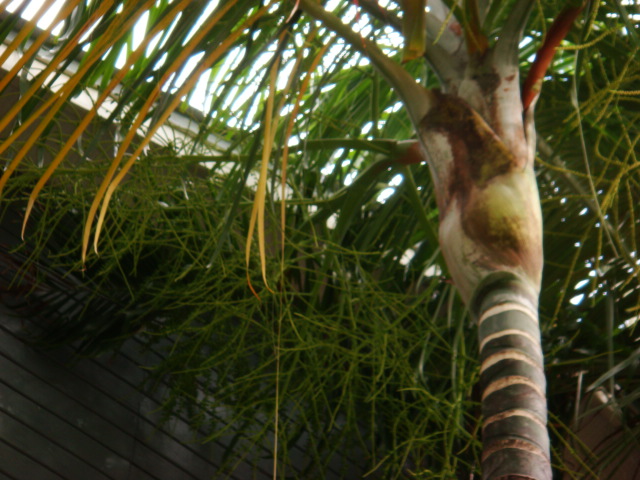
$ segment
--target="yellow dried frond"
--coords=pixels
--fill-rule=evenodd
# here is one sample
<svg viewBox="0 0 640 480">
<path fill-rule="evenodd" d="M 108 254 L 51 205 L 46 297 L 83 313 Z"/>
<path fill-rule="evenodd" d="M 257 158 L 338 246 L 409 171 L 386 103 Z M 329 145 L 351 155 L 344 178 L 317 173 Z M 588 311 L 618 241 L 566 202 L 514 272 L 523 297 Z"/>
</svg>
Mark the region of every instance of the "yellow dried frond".
<svg viewBox="0 0 640 480">
<path fill-rule="evenodd" d="M 259 296 L 253 287 L 250 280 L 249 273 L 249 267 L 253 234 L 257 224 L 258 242 L 261 265 L 262 276 L 267 289 L 271 290 L 268 284 L 266 273 L 266 255 L 264 221 L 264 215 L 266 196 L 266 185 L 267 181 L 269 160 L 273 144 L 273 137 L 277 124 L 277 120 L 273 114 L 276 91 L 277 76 L 279 64 L 279 58 L 276 58 L 270 70 L 269 77 L 269 92 L 265 111 L 264 134 L 264 139 L 259 178 L 251 215 L 245 250 L 245 254 L 247 269 L 247 279 L 249 287 L 255 296 L 259 299 Z"/>
<path fill-rule="evenodd" d="M 92 108 L 84 117 L 76 129 L 40 178 L 29 197 L 22 228 L 22 237 L 24 238 L 25 229 L 34 204 L 39 194 L 69 152 L 96 115 L 99 109 L 112 92 L 120 83 L 131 67 L 143 54 L 147 46 L 157 33 L 168 27 L 173 20 L 174 15 L 183 10 L 190 2 L 190 0 L 183 0 L 172 9 L 171 13 L 167 15 L 152 28 L 144 38 L 139 46 L 128 58 L 124 66 L 118 71 L 109 84 L 97 99 Z"/>
<path fill-rule="evenodd" d="M 94 237 L 94 246 L 97 245 L 105 215 L 111 198 L 116 188 L 132 167 L 139 156 L 149 143 L 157 130 L 165 122 L 180 103 L 182 98 L 194 87 L 200 75 L 214 63 L 221 55 L 225 53 L 240 36 L 245 31 L 267 12 L 275 0 L 265 5 L 248 18 L 201 61 L 185 82 L 173 96 L 167 107 L 146 133 L 140 144 L 113 180 L 103 182 L 106 190 L 102 202 L 102 206 Z M 206 34 L 209 30 L 237 1 L 233 0 L 226 3 L 222 9 L 216 12 L 216 16 L 207 22 L 208 28 L 199 31 L 193 38 L 190 43 L 197 44 L 202 35 Z M 85 257 L 91 225 L 87 222 L 85 227 L 86 241 L 83 245 L 83 258 Z"/>
</svg>

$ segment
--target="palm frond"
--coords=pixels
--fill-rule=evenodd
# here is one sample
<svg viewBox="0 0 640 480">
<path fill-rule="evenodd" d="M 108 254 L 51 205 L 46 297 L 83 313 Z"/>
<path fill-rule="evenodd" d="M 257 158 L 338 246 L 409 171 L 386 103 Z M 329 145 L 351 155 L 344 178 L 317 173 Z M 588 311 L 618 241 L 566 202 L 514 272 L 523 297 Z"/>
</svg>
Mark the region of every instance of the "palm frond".
<svg viewBox="0 0 640 480">
<path fill-rule="evenodd" d="M 31 306 L 22 312 L 50 319 L 39 338 L 49 345 L 75 341 L 81 355 L 116 347 L 135 332 L 163 354 L 151 382 L 167 381 L 166 411 L 185 413 L 210 441 L 224 434 L 238 439 L 227 457 L 229 470 L 244 457 L 258 464 L 265 449 L 251 457 L 254 445 L 271 445 L 275 408 L 281 412 L 279 433 L 281 468 L 296 478 L 322 477 L 337 456 L 367 458 L 358 468 L 386 478 L 409 478 L 415 471 L 428 478 L 450 478 L 478 472 L 480 461 L 475 332 L 447 276 L 437 243 L 438 215 L 431 178 L 424 164 L 403 165 L 397 161 L 414 135 L 410 118 L 376 63 L 366 59 L 374 45 L 389 58 L 400 59 L 402 43 L 395 30 L 401 8 L 392 2 L 386 12 L 370 2 L 332 2 L 324 7 L 343 25 L 358 24 L 346 40 L 286 2 L 269 4 L 252 0 L 214 3 L 163 1 L 71 2 L 45 32 L 20 18 L 22 10 L 1 13 L 6 71 L 0 80 L 2 103 L 0 156 L 4 162 L 2 203 L 13 233 L 2 254 L 5 287 Z M 545 224 L 545 275 L 541 303 L 551 409 L 560 447 L 578 445 L 564 440 L 579 406 L 575 384 L 616 386 L 609 395 L 631 421 L 638 403 L 636 326 L 640 303 L 638 276 L 638 107 L 637 4 L 591 2 L 581 28 L 570 30 L 548 72 L 535 113 L 540 147 L 537 166 Z M 453 27 L 434 31 L 435 10 L 428 16 L 427 68 L 417 59 L 401 67 L 415 86 L 455 88 L 462 75 L 457 61 L 467 56 L 454 25 L 466 18 L 457 2 L 433 2 Z M 526 2 L 479 1 L 478 24 L 491 43 L 516 3 L 520 11 L 514 30 L 524 29 L 525 43 L 518 44 L 519 64 L 524 71 L 561 6 L 538 1 L 525 24 Z M 263 267 L 273 293 L 262 282 L 256 246 L 246 244 L 257 185 L 263 190 Z M 310 455 L 305 466 L 294 465 L 293 452 L 302 441 Z M 246 247 L 250 252 L 248 275 L 262 302 L 256 301 L 247 286 Z M 100 256 L 84 252 L 91 241 L 99 233 Z"/>
</svg>

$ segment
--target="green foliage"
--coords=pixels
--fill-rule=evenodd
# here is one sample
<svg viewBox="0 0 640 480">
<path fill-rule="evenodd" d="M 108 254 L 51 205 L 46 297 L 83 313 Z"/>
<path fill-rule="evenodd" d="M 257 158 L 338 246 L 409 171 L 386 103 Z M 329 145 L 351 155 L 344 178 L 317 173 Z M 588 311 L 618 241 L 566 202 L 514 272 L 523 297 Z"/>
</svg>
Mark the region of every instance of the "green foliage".
<svg viewBox="0 0 640 480">
<path fill-rule="evenodd" d="M 19 270 L 13 285 L 32 292 L 28 300 L 51 322 L 39 338 L 49 346 L 72 342 L 86 355 L 114 348 L 135 333 L 163 356 L 150 370 L 149 387 L 167 384 L 166 412 L 185 415 L 207 440 L 235 439 L 226 461 L 229 472 L 242 457 L 256 463 L 271 452 L 276 407 L 280 413 L 280 477 L 322 478 L 336 458 L 361 459 L 359 475 L 371 470 L 382 478 L 467 478 L 479 465 L 478 399 L 472 393 L 478 374 L 475 333 L 445 273 L 436 240 L 438 214 L 426 165 L 397 166 L 398 142 L 413 138 L 409 120 L 396 106 L 398 99 L 374 69 L 347 45 L 302 15 L 288 19 L 291 5 L 284 1 L 270 8 L 211 64 L 205 89 L 211 93 L 201 113 L 193 110 L 172 80 L 148 112 L 140 109 L 162 77 L 176 79 L 187 67 L 173 63 L 187 46 L 208 54 L 257 9 L 258 2 L 241 0 L 193 46 L 186 39 L 202 12 L 202 2 L 191 2 L 138 61 L 132 64 L 112 96 L 115 106 L 106 119 L 84 133 L 38 198 L 24 244 L 16 241 L 6 249 Z M 560 449 L 574 415 L 578 373 L 584 386 L 617 384 L 615 398 L 631 422 L 640 390 L 637 372 L 637 330 L 632 327 L 640 312 L 637 253 L 640 186 L 638 163 L 638 47 L 631 9 L 618 2 L 590 2 L 580 26 L 571 32 L 552 67 L 538 103 L 536 119 L 540 140 L 538 174 L 545 224 L 545 267 L 541 305 L 552 420 Z M 82 228 L 95 193 L 114 154 L 114 138 L 125 136 L 138 114 L 153 126 L 174 98 L 193 131 L 183 137 L 174 118 L 173 135 L 163 148 L 154 143 L 137 161 L 111 201 L 97 254 L 80 263 Z M 282 55 L 282 84 L 293 70 L 289 93 L 280 85 L 275 101 L 283 104 L 283 117 L 276 125 L 266 209 L 267 269 L 273 293 L 263 288 L 256 248 L 248 271 L 261 302 L 248 290 L 244 251 L 263 138 L 261 123 L 269 67 L 276 52 Z M 6 221 L 20 223 L 26 197 L 82 116 L 66 101 L 2 193 Z M 90 69 L 68 96 L 104 89 L 118 72 L 114 64 L 122 47 L 132 50 L 132 26 L 114 32 L 112 50 Z M 532 41 L 521 49 L 523 72 L 560 5 L 539 1 L 525 33 Z M 92 34 L 58 66 L 84 61 L 106 27 L 121 19 L 116 8 L 109 9 Z M 368 18 L 374 30 L 366 35 L 383 44 L 392 28 L 346 0 L 334 12 L 346 19 Z M 92 2 L 70 19 L 64 34 L 48 47 L 54 60 L 101 2 Z M 282 248 L 279 223 L 281 154 L 288 143 L 286 239 Z M 498 33 L 511 2 L 491 2 L 481 25 L 491 40 Z M 49 97 L 42 87 L 1 135 L 4 141 Z M 435 73 L 416 60 L 406 65 L 409 72 L 430 88 L 438 85 Z M 149 10 L 148 31 L 177 4 L 160 1 Z M 26 133 L 4 149 L 1 159 L 11 162 L 25 141 Z M 300 91 L 300 108 L 289 139 L 285 127 Z M 309 455 L 302 467 L 293 460 L 300 444 Z M 22 77 L 17 88 L 23 93 L 39 79 Z M 401 46 L 389 43 L 385 52 L 399 59 Z M 21 22 L 10 14 L 0 33 Z M 15 93 L 5 89 L 0 99 L 15 99 Z M 323 53 L 319 68 L 312 68 L 315 56 Z M 562 451 L 557 451 L 556 467 L 562 469 Z M 142 135 L 134 139 L 131 149 L 141 144 Z M 309 88 L 301 87 L 309 71 Z M 570 301 L 584 292 L 582 303 Z M 143 12 L 132 8 L 132 19 Z"/>
<path fill-rule="evenodd" d="M 245 188 L 232 222 L 227 226 L 224 219 L 232 204 L 233 182 L 217 175 L 194 176 L 192 165 L 177 158 L 144 158 L 113 204 L 100 255 L 78 272 L 80 214 L 91 197 L 69 193 L 90 173 L 74 169 L 59 172 L 67 186 L 44 193 L 37 205 L 42 217 L 35 220 L 29 238 L 39 238 L 47 232 L 54 232 L 34 267 L 41 279 L 34 300 L 60 305 L 69 300 L 69 286 L 60 283 L 71 264 L 72 278 L 82 279 L 71 295 L 84 293 L 92 299 L 82 313 L 60 311 L 42 338 L 49 346 L 76 338 L 80 354 L 93 354 L 114 346 L 136 331 L 165 357 L 159 365 L 150 365 L 155 381 L 164 380 L 170 385 L 165 404 L 167 410 L 187 416 L 208 440 L 228 437 L 244 424 L 262 419 L 262 426 L 242 441 L 229 461 L 232 465 L 254 443 L 261 445 L 270 440 L 275 405 L 274 382 L 280 382 L 281 444 L 290 445 L 302 431 L 319 433 L 309 443 L 317 452 L 308 459 L 310 472 L 317 472 L 339 452 L 366 453 L 368 467 L 391 476 L 407 469 L 429 469 L 434 472 L 473 469 L 476 421 L 471 393 L 476 374 L 474 334 L 462 311 L 455 307 L 453 289 L 437 275 L 424 277 L 424 268 L 437 254 L 437 246 L 423 243 L 419 229 L 405 227 L 413 222 L 405 188 L 383 205 L 374 201 L 379 189 L 374 182 L 357 195 L 365 211 L 354 215 L 337 242 L 338 228 L 328 228 L 323 203 L 291 202 L 288 209 L 289 228 L 283 263 L 272 261 L 268 267 L 278 292 L 261 291 L 262 302 L 251 295 L 246 282 L 243 250 L 250 206 L 250 190 Z M 404 245 L 419 244 L 416 255 L 406 266 L 399 262 Z M 291 180 L 309 186 L 308 176 L 292 176 Z M 272 234 L 271 253 L 277 256 L 277 237 Z M 69 209 L 62 216 L 50 215 L 62 205 Z M 37 173 L 36 169 L 22 172 L 23 181 Z M 282 452 L 283 472 L 288 461 L 286 449 Z M 275 369 L 275 353 L 280 355 L 280 370 Z M 354 202 L 354 196 L 347 192 L 344 202 Z M 252 272 L 254 285 L 260 285 L 260 278 Z M 223 411 L 222 420 L 212 413 Z M 17 251 L 28 251 L 27 243 Z"/>
</svg>

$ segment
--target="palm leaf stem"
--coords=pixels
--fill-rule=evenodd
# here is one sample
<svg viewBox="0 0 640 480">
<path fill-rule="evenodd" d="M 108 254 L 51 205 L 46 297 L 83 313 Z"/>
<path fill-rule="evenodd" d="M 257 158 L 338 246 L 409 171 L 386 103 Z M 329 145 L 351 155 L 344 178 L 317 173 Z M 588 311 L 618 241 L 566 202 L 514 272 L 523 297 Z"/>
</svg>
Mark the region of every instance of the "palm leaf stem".
<svg viewBox="0 0 640 480">
<path fill-rule="evenodd" d="M 440 80 L 443 88 L 450 88 L 457 84 L 462 78 L 464 70 L 464 65 L 467 60 L 466 53 L 463 48 L 463 39 L 461 35 L 457 40 L 454 33 L 442 29 L 443 21 L 431 12 L 427 12 L 426 20 L 427 42 L 424 57 Z M 374 0 L 360 0 L 359 4 L 368 14 L 394 29 L 398 32 L 402 32 L 402 20 L 393 13 L 384 9 Z M 441 9 L 445 12 L 450 12 L 447 6 L 440 2 Z M 455 16 L 450 20 L 455 22 Z M 443 37 L 448 38 L 445 42 Z"/>
<path fill-rule="evenodd" d="M 362 37 L 346 25 L 337 17 L 326 10 L 312 0 L 301 0 L 300 5 L 307 14 L 320 21 L 328 28 L 345 40 L 350 46 L 368 58 L 387 80 L 401 98 L 414 124 L 417 125 L 432 107 L 433 100 L 431 92 L 419 85 L 405 69 L 385 55 L 373 42 Z"/>
<path fill-rule="evenodd" d="M 534 3 L 528 0 L 517 0 L 501 30 L 500 35 L 494 48 L 496 57 L 500 58 L 504 61 L 513 65 L 517 65 L 518 59 L 519 45 L 527 22 Z"/>
</svg>

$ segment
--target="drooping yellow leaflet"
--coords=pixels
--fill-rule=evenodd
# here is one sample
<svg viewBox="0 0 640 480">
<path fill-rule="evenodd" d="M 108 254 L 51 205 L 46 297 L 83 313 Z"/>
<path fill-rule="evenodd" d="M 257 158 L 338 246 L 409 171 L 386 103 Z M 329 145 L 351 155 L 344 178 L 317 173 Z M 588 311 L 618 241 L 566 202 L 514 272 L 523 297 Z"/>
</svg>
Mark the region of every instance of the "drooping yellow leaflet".
<svg viewBox="0 0 640 480">
<path fill-rule="evenodd" d="M 75 35 L 55 58 L 56 61 L 49 62 L 44 71 L 37 77 L 33 81 L 30 87 L 18 100 L 7 113 L 0 120 L 0 131 L 4 130 L 17 115 L 28 101 L 35 95 L 46 79 L 66 58 L 77 45 L 77 41 L 87 31 L 83 29 Z M 38 109 L 28 118 L 23 121 L 9 137 L 0 146 L 0 154 L 12 145 L 13 141 L 20 137 L 28 128 L 46 112 L 51 111 L 51 107 L 67 89 L 67 84 L 61 88 L 57 95 L 52 95 L 40 105 Z M 0 194 L 11 174 L 19 164 L 20 159 L 14 158 L 5 171 L 3 175 L 0 179 Z M 19 70 L 18 65 L 23 66 L 25 62 L 29 59 L 25 52 L 23 60 L 17 63 L 7 76 L 3 78 L 3 82 L 8 77 L 7 83 L 10 79 L 12 74 L 15 76 Z M 108 1 L 104 3 L 104 8 L 99 8 L 90 19 L 94 20 L 104 14 L 111 2 Z M 38 138 L 33 135 L 31 135 L 33 143 Z M 2 83 L 5 87 L 6 83 Z"/>
<path fill-rule="evenodd" d="M 172 97 L 167 107 L 159 116 L 157 121 L 151 125 L 137 148 L 112 181 L 106 177 L 92 205 L 96 209 L 101 200 L 102 204 L 94 236 L 94 249 L 96 249 L 104 219 L 111 198 L 114 192 L 151 140 L 159 127 L 164 124 L 171 114 L 181 102 L 183 97 L 194 87 L 201 74 L 213 64 L 242 34 L 246 30 L 267 12 L 275 0 L 272 0 L 269 4 L 265 5 L 248 18 L 203 59 L 184 83 Z M 158 86 L 142 108 L 132 129 L 136 130 L 142 123 L 145 117 L 145 112 L 149 110 L 160 90 L 160 86 Z M 85 259 L 91 227 L 91 222 L 95 216 L 95 209 L 93 215 L 87 221 L 83 238 L 83 257 Z M 128 136 L 128 143 L 122 145 L 113 164 L 118 165 L 123 157 L 127 147 L 135 134 L 135 132 Z M 214 23 L 237 2 L 229 0 L 209 23 Z M 206 33 L 210 30 L 210 26 L 199 31 L 189 43 L 198 44 L 197 38 Z M 181 55 L 181 60 L 185 61 L 188 55 Z"/>
<path fill-rule="evenodd" d="M 249 273 L 249 266 L 251 254 L 251 248 L 256 222 L 258 227 L 258 242 L 261 265 L 262 276 L 266 287 L 271 291 L 267 281 L 266 270 L 265 236 L 264 227 L 264 216 L 269 159 L 271 154 L 274 134 L 271 132 L 276 130 L 277 120 L 273 118 L 274 103 L 276 91 L 277 76 L 279 64 L 279 57 L 276 57 L 269 73 L 269 92 L 265 111 L 264 134 L 264 142 L 261 160 L 260 173 L 251 215 L 245 250 L 245 254 L 247 269 L 247 279 L 249 287 L 255 296 L 259 299 L 259 296 L 251 284 Z"/>
<path fill-rule="evenodd" d="M 165 29 L 174 19 L 178 12 L 182 11 L 190 2 L 190 0 L 184 0 L 178 4 L 151 29 L 143 39 L 140 45 L 132 53 L 127 59 L 126 63 L 116 74 L 95 102 L 93 107 L 84 117 L 76 129 L 40 178 L 29 197 L 22 228 L 22 237 L 24 238 L 25 229 L 31 212 L 35 202 L 39 194 L 78 139 L 89 125 L 97 113 L 100 107 L 109 96 L 114 89 L 118 86 L 131 67 L 141 56 L 144 52 L 147 46 L 154 37 L 158 33 Z"/>
<path fill-rule="evenodd" d="M 51 38 L 51 32 L 60 21 L 68 17 L 82 0 L 76 0 L 65 3 L 48 27 L 40 33 L 40 34 L 20 57 L 10 71 L 0 79 L 0 91 L 2 91 L 24 66 L 37 53 L 44 42 Z M 46 0 L 38 9 L 35 13 L 32 21 L 26 22 L 23 27 L 9 44 L 0 56 L 0 65 L 4 65 L 5 61 L 10 57 L 12 53 L 20 51 L 20 46 L 31 33 L 34 27 L 35 21 L 52 6 L 55 0 Z"/>
</svg>

